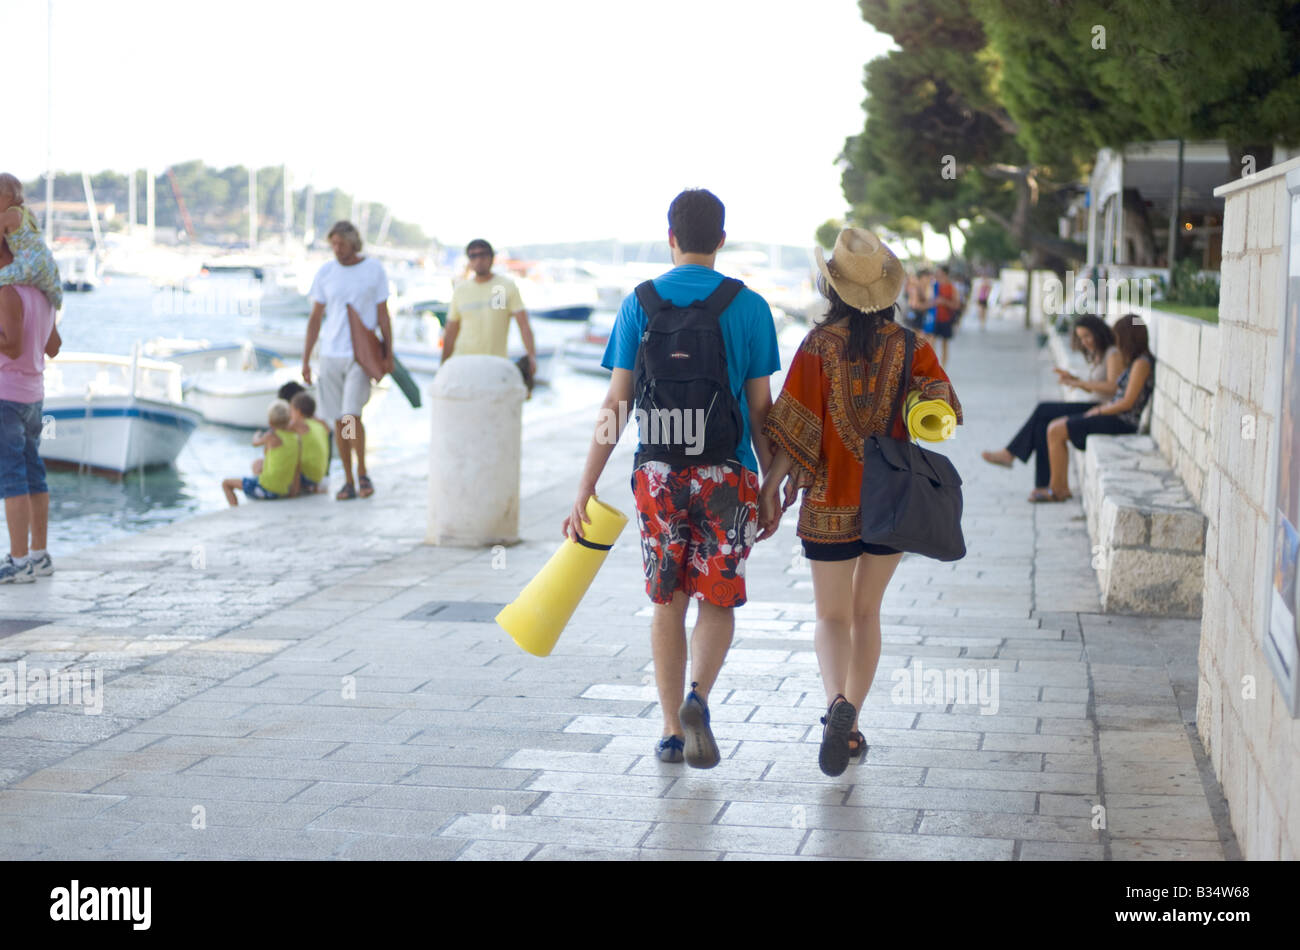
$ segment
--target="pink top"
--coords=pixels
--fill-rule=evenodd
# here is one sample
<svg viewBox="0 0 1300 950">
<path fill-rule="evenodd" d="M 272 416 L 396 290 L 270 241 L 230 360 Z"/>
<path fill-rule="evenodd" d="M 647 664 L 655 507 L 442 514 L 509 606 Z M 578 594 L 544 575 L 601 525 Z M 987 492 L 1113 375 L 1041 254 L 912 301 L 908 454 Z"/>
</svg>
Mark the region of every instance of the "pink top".
<svg viewBox="0 0 1300 950">
<path fill-rule="evenodd" d="M 43 377 L 45 358 L 44 351 L 55 325 L 55 311 L 42 292 L 28 285 L 13 285 L 21 300 L 23 309 L 22 353 L 14 360 L 0 354 L 0 400 L 29 404 L 42 401 L 44 396 Z"/>
</svg>

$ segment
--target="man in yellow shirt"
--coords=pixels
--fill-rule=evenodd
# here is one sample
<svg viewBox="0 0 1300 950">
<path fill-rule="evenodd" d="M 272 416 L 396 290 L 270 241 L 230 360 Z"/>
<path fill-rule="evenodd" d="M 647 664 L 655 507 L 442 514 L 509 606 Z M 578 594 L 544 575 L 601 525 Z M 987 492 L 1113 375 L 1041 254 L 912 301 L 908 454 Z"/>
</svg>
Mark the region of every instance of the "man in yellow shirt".
<svg viewBox="0 0 1300 950">
<path fill-rule="evenodd" d="M 494 252 L 487 240 L 476 239 L 467 244 L 466 253 L 475 276 L 458 285 L 454 291 L 447 315 L 441 359 L 448 360 L 455 354 L 476 354 L 506 357 L 511 317 L 517 321 L 523 343 L 529 359 L 530 373 L 535 375 L 537 369 L 535 345 L 528 316 L 516 285 L 509 278 L 493 273 Z"/>
</svg>

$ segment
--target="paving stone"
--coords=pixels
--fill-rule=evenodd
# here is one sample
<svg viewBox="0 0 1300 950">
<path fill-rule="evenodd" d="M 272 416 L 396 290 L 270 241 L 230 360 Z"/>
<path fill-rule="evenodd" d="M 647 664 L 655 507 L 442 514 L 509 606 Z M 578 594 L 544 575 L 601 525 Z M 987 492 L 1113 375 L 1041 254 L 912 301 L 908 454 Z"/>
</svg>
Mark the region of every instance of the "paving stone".
<svg viewBox="0 0 1300 950">
<path fill-rule="evenodd" d="M 859 860 L 969 860 L 973 861 L 1008 860 L 1013 856 L 1014 841 L 988 838 L 909 834 L 905 835 L 869 832 L 815 831 L 810 833 L 801 853 L 805 855 L 852 858 Z"/>
<path fill-rule="evenodd" d="M 1200 840 L 1137 840 L 1115 839 L 1111 841 L 1111 851 L 1113 859 L 1119 861 L 1151 860 L 1164 861 L 1220 861 L 1224 859 L 1223 851 L 1218 841 Z"/>
<path fill-rule="evenodd" d="M 1094 845 L 1039 841 L 1026 841 L 1021 844 L 1020 860 L 1053 861 L 1075 861 L 1082 860 L 1099 861 L 1104 859 L 1104 846 L 1098 844 Z"/>
<path fill-rule="evenodd" d="M 969 812 L 924 811 L 918 831 L 924 835 L 952 835 L 1063 842 L 1097 843 L 1099 833 L 1091 828 L 1089 819 L 1064 816 L 1001 814 L 973 815 Z"/>
<path fill-rule="evenodd" d="M 463 815 L 441 833 L 444 838 L 499 839 L 545 843 L 602 847 L 637 847 L 653 826 L 648 822 L 589 819 L 576 819 L 552 817 L 515 816 L 500 820 L 500 815 Z"/>
<path fill-rule="evenodd" d="M 541 816 L 630 820 L 672 823 L 711 824 L 724 806 L 724 802 L 695 799 L 677 799 L 622 796 L 586 795 L 557 792 L 551 792 L 529 814 Z"/>
</svg>

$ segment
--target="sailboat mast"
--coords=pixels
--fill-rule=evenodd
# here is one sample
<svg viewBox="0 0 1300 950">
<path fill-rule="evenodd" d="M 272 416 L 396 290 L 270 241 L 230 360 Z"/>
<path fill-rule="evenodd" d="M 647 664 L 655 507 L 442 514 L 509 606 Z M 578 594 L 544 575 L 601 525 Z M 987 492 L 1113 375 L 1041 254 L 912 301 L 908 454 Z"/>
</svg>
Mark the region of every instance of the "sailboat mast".
<svg viewBox="0 0 1300 950">
<path fill-rule="evenodd" d="M 54 172 L 52 154 L 53 122 L 53 83 L 54 79 L 53 62 L 53 0 L 47 0 L 47 167 L 45 197 L 45 213 L 44 230 L 47 243 L 52 240 L 52 221 L 54 182 Z"/>
<path fill-rule="evenodd" d="M 256 248 L 257 238 L 257 173 L 255 167 L 250 165 L 249 172 L 249 247 L 250 251 Z"/>
</svg>

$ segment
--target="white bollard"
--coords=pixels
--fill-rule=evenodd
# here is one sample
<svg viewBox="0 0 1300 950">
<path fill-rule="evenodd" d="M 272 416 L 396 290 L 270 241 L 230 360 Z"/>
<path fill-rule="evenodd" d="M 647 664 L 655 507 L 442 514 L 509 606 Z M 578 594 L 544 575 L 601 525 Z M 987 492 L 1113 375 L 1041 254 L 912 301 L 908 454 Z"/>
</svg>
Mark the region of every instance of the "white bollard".
<svg viewBox="0 0 1300 950">
<path fill-rule="evenodd" d="M 518 540 L 521 457 L 522 406 L 527 394 L 519 369 L 512 361 L 495 356 L 469 355 L 453 357 L 439 368 L 430 392 L 432 427 L 429 463 L 429 499 L 426 544 L 472 547 L 513 543 Z"/>
</svg>

